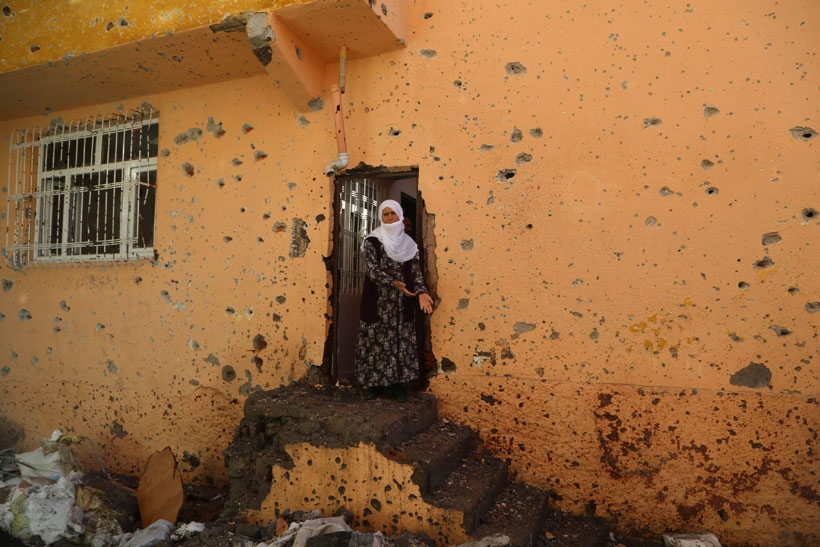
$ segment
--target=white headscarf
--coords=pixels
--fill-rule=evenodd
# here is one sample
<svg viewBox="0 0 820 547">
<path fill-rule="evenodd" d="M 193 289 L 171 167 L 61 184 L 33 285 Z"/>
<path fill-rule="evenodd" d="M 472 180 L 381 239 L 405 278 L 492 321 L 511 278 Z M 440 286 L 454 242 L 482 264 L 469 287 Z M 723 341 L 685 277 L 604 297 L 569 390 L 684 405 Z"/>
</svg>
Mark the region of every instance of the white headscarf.
<svg viewBox="0 0 820 547">
<path fill-rule="evenodd" d="M 398 262 L 402 263 L 413 259 L 418 251 L 418 247 L 415 241 L 405 233 L 403 210 L 399 204 L 393 200 L 385 200 L 380 205 L 378 211 L 378 217 L 381 225 L 372 231 L 367 237 L 375 237 L 381 242 L 385 251 L 389 257 Z M 396 213 L 399 217 L 398 221 L 391 224 L 386 224 L 382 222 L 382 214 L 384 209 L 388 207 Z"/>
</svg>

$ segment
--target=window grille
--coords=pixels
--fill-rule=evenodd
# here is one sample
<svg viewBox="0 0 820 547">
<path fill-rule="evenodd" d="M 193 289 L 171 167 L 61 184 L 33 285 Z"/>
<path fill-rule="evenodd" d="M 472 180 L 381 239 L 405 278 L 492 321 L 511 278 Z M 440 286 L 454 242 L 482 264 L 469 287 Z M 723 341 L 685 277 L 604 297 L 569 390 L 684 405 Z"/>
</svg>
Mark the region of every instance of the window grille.
<svg viewBox="0 0 820 547">
<path fill-rule="evenodd" d="M 17 269 L 30 264 L 131 260 L 153 256 L 158 146 L 158 111 L 138 110 L 127 114 L 115 114 L 67 123 L 57 120 L 47 127 L 15 131 L 11 138 L 6 239 L 4 254 L 9 265 Z"/>
<path fill-rule="evenodd" d="M 382 199 L 383 183 L 376 179 L 346 179 L 341 181 L 340 188 L 341 214 L 339 259 L 340 289 L 343 294 L 362 294 L 366 268 L 362 248 L 363 239 L 379 225 L 378 212 L 378 206 Z"/>
</svg>

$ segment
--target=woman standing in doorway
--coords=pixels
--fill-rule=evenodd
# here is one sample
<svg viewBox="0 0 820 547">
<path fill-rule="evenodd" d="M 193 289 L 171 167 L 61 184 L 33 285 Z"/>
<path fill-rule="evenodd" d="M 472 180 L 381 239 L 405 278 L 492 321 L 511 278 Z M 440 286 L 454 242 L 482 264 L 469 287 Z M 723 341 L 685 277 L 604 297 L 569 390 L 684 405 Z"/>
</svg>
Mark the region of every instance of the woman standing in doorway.
<svg viewBox="0 0 820 547">
<path fill-rule="evenodd" d="M 402 208 L 395 200 L 385 200 L 379 207 L 378 213 L 381 225 L 368 235 L 363 244 L 366 269 L 361 308 L 360 329 L 356 352 L 357 379 L 364 388 L 365 398 L 372 400 L 383 392 L 401 402 L 408 400 L 406 383 L 416 380 L 420 372 L 415 323 L 415 311 L 417 307 L 428 315 L 433 312 L 433 302 L 425 286 L 419 263 L 418 247 L 414 240 L 406 234 Z"/>
</svg>

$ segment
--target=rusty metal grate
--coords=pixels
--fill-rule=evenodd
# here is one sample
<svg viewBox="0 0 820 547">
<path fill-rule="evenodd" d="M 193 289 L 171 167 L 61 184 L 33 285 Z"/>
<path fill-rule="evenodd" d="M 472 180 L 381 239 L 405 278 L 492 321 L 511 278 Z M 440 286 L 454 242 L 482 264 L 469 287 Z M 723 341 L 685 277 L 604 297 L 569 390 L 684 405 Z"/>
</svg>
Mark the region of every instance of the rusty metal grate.
<svg viewBox="0 0 820 547">
<path fill-rule="evenodd" d="M 16 131 L 12 136 L 10 150 L 6 245 L 3 252 L 10 266 L 17 269 L 33 264 L 70 263 L 131 260 L 153 256 L 159 124 L 157 111 L 146 109 L 124 114 L 103 115 L 68 123 L 56 120 L 46 127 Z"/>
</svg>

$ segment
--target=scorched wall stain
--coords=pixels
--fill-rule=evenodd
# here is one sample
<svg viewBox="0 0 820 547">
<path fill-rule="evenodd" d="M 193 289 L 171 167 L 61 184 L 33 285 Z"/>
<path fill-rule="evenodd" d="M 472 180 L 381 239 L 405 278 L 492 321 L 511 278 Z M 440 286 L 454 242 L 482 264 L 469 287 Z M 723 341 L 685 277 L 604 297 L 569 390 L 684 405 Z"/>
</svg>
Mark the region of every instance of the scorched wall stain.
<svg viewBox="0 0 820 547">
<path fill-rule="evenodd" d="M 348 60 L 343 106 L 351 165 L 417 166 L 426 210 L 435 217 L 437 308 L 430 324 L 440 374 L 430 383 L 446 418 L 472 425 L 526 479 L 557 492 L 562 506 L 653 529 L 710 528 L 728 543 L 800 545 L 816 539 L 817 405 L 820 324 L 818 150 L 818 70 L 816 52 L 820 7 L 814 2 L 779 3 L 760 1 L 686 4 L 531 2 L 409 2 L 406 48 Z M 321 170 L 336 154 L 328 88 L 336 79 L 339 64 L 329 62 L 317 109 L 296 109 L 269 74 L 128 100 L 123 109 L 148 101 L 161 112 L 156 260 L 116 266 L 13 270 L 3 265 L 0 326 L 3 412 L 24 428 L 29 447 L 58 426 L 99 436 L 117 469 L 132 470 L 166 443 L 186 458 L 185 479 L 225 481 L 220 454 L 237 423 L 247 390 L 286 384 L 322 362 L 332 288 L 325 263 L 333 247 L 332 185 Z M 37 38 L 37 52 L 17 25 L 23 11 L 11 3 L 0 32 L 17 60 L 48 56 L 49 44 Z M 97 16 L 104 22 L 129 21 L 121 32 L 143 27 L 144 13 L 122 14 L 112 7 Z M 2 122 L 0 132 L 49 123 L 50 116 Z M 118 107 L 114 104 L 58 113 L 66 121 Z M 263 7 L 248 1 L 239 12 Z"/>
</svg>

